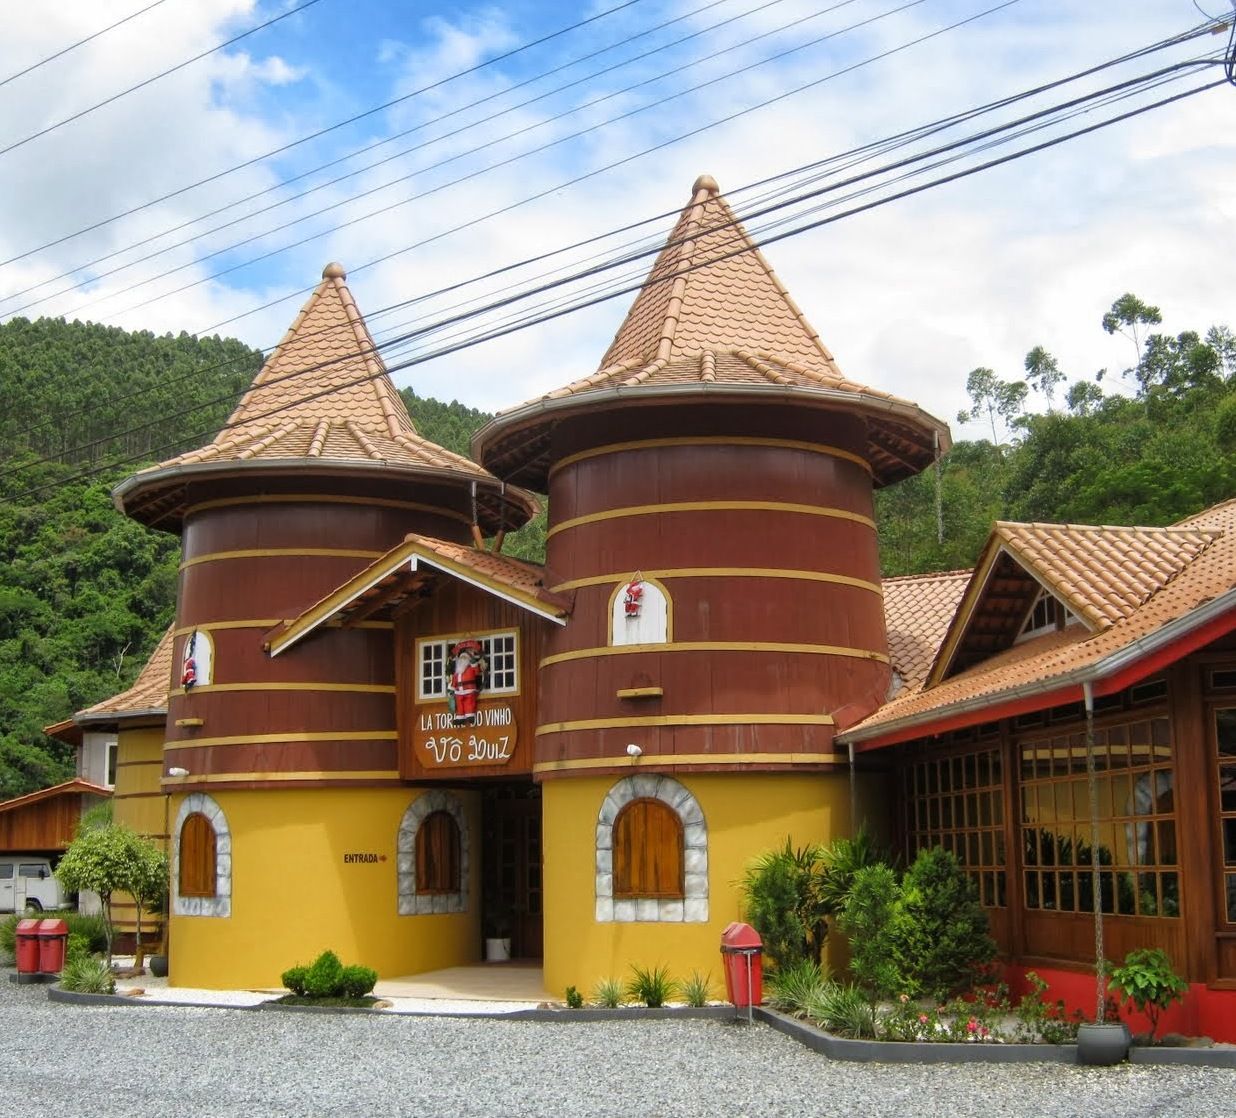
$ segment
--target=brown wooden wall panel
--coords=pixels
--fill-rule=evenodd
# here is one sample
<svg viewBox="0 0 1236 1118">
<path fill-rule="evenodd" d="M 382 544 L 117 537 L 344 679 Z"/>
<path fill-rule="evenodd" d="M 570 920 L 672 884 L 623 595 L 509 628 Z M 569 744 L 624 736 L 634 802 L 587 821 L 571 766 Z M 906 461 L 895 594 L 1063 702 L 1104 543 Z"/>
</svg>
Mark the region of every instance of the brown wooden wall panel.
<svg viewBox="0 0 1236 1118">
<path fill-rule="evenodd" d="M 82 797 L 79 793 L 48 798 L 0 814 L 0 850 L 12 852 L 64 850 L 72 840 L 81 817 Z"/>
<path fill-rule="evenodd" d="M 848 458 L 806 449 L 748 443 L 727 445 L 636 446 L 618 453 L 607 453 L 586 458 L 558 470 L 550 481 L 555 524 L 597 511 L 597 495 L 623 494 L 622 506 L 708 500 L 754 501 L 828 505 L 871 517 L 873 504 L 868 470 Z"/>
<path fill-rule="evenodd" d="M 272 555 L 234 558 L 196 564 L 181 570 L 177 618 L 177 628 L 210 621 L 259 618 L 293 618 L 344 583 L 374 560 L 355 556 Z M 335 548 L 347 550 L 351 545 L 336 542 Z"/>
<path fill-rule="evenodd" d="M 869 525 L 830 517 L 761 510 L 709 510 L 601 520 L 571 528 L 548 539 L 547 564 L 555 577 L 565 580 L 639 570 L 709 567 L 804 570 L 842 574 L 879 584 L 878 545 L 875 529 Z"/>
<path fill-rule="evenodd" d="M 351 628 L 325 626 L 272 659 L 263 649 L 263 638 L 270 627 L 263 625 L 254 627 L 215 629 L 210 632 L 215 651 L 214 684 L 230 684 L 252 682 L 270 682 L 275 683 L 317 681 L 331 683 L 393 685 L 395 680 L 392 654 L 394 629 L 361 627 Z M 177 638 L 176 655 L 176 683 L 179 687 L 179 665 L 184 635 Z"/>
<path fill-rule="evenodd" d="M 320 740 L 232 744 L 192 748 L 169 745 L 165 754 L 167 765 L 185 767 L 194 777 L 205 774 L 216 775 L 226 773 L 315 773 L 344 775 L 349 772 L 394 772 L 397 768 L 397 745 L 395 740 L 360 740 L 342 738 L 335 740 Z"/>
<path fill-rule="evenodd" d="M 194 692 L 176 702 L 177 717 L 201 718 L 204 724 L 192 729 L 176 727 L 174 718 L 168 740 L 189 740 L 259 733 L 288 733 L 306 730 L 316 732 L 336 732 L 393 730 L 395 725 L 395 695 L 362 692 L 285 690 L 232 692 L 222 691 Z"/>
<path fill-rule="evenodd" d="M 310 548 L 351 547 L 385 551 L 401 542 L 412 524 L 421 533 L 458 540 L 467 535 L 468 527 L 455 517 L 384 506 L 366 505 L 358 499 L 355 503 L 321 502 L 246 504 L 206 509 L 190 517 L 183 532 L 182 559 L 223 551 L 297 547 Z"/>
<path fill-rule="evenodd" d="M 730 576 L 697 577 L 661 574 L 657 576 L 673 602 L 673 636 L 676 641 L 764 641 L 814 644 L 822 642 L 820 614 L 832 616 L 828 643 L 888 654 L 882 595 L 863 587 L 802 579 Z M 618 581 L 577 588 L 568 632 L 554 638 L 557 650 L 603 646 L 609 643 L 612 595 L 624 585 Z"/>
<path fill-rule="evenodd" d="M 1088 914 L 1027 910 L 1022 917 L 1025 955 L 1032 958 L 1066 961 L 1094 965 L 1094 918 Z M 1180 919 L 1108 916 L 1104 918 L 1104 950 L 1107 958 L 1120 961 L 1131 950 L 1143 947 L 1161 947 L 1174 961 L 1186 958 L 1184 921 Z"/>
<path fill-rule="evenodd" d="M 849 658 L 778 652 L 725 651 L 695 652 L 647 652 L 591 658 L 549 664 L 542 669 L 539 718 L 541 725 L 583 719 L 634 717 L 677 714 L 833 714 L 836 708 L 829 707 L 821 696 L 832 694 L 845 696 L 843 705 L 859 702 L 875 703 L 886 691 L 890 672 L 886 664 Z M 661 687 L 664 693 L 661 698 L 619 699 L 618 689 Z"/>
<path fill-rule="evenodd" d="M 544 633 L 558 625 L 493 596 L 451 579 L 437 580 L 435 593 L 401 614 L 396 629 L 396 658 L 398 681 L 398 721 L 400 729 L 400 770 L 406 779 L 456 780 L 484 776 L 508 777 L 531 772 L 537 716 L 537 665 L 543 653 Z M 458 767 L 427 766 L 415 754 L 413 746 L 419 719 L 424 713 L 439 714 L 448 709 L 445 701 L 417 703 L 416 640 L 489 633 L 513 628 L 518 632 L 520 687 L 518 695 L 493 696 L 491 701 L 511 704 L 519 734 L 511 759 L 503 765 Z M 482 691 L 481 706 L 489 701 Z"/>
</svg>

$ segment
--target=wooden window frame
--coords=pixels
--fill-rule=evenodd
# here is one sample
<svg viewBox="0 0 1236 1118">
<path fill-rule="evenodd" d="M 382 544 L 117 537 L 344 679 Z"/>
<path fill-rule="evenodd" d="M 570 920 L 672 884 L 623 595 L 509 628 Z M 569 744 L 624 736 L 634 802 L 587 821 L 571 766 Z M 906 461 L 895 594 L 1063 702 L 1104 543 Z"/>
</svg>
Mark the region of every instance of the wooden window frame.
<svg viewBox="0 0 1236 1118">
<path fill-rule="evenodd" d="M 682 819 L 668 803 L 654 797 L 640 797 L 623 806 L 613 822 L 613 899 L 618 900 L 685 900 L 685 839 Z M 636 858 L 626 851 L 637 844 L 641 862 L 650 855 L 646 843 L 653 829 L 647 818 L 650 811 L 663 816 L 663 822 L 672 824 L 672 847 L 668 850 L 662 848 L 651 851 L 652 864 L 642 866 L 642 872 L 635 866 Z M 656 887 L 655 880 L 672 878 L 672 884 Z M 633 816 L 642 816 L 643 827 L 632 823 Z M 668 870 L 663 869 L 661 859 L 667 859 L 672 863 Z M 630 835 L 626 834 L 634 825 L 635 831 Z"/>
<path fill-rule="evenodd" d="M 461 855 L 462 839 L 459 826 L 453 814 L 446 809 L 439 809 L 426 816 L 418 829 L 415 842 L 416 872 L 416 893 L 424 895 L 448 895 L 461 893 Z"/>
<path fill-rule="evenodd" d="M 178 894 L 183 897 L 213 898 L 217 896 L 217 878 L 218 870 L 217 837 L 209 818 L 201 812 L 191 812 L 181 825 L 178 841 L 179 856 L 178 877 Z M 200 851 L 192 844 L 200 840 L 201 844 Z"/>
</svg>

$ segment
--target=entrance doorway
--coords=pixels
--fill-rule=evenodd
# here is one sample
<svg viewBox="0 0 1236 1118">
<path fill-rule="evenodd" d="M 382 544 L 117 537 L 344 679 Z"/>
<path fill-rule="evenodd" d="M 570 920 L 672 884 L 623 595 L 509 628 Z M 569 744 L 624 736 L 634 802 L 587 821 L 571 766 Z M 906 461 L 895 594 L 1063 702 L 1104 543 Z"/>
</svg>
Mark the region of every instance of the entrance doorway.
<svg viewBox="0 0 1236 1118">
<path fill-rule="evenodd" d="M 540 787 L 530 781 L 486 786 L 482 795 L 482 928 L 485 937 L 511 938 L 511 958 L 540 960 L 543 952 L 542 856 L 541 835 L 542 807 Z"/>
</svg>

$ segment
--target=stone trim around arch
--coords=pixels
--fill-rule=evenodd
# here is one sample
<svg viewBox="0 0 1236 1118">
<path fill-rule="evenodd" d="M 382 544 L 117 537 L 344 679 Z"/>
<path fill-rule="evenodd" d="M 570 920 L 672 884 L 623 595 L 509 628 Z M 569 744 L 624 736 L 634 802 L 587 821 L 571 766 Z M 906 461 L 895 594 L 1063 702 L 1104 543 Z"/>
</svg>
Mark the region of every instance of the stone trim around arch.
<svg viewBox="0 0 1236 1118">
<path fill-rule="evenodd" d="M 707 922 L 709 918 L 708 837 L 706 820 L 696 798 L 683 784 L 671 777 L 659 775 L 638 775 L 621 779 L 610 789 L 601 806 L 596 829 L 595 919 L 598 923 L 659 922 Z M 668 805 L 683 823 L 684 899 L 613 899 L 613 824 L 622 808 L 638 799 L 656 799 Z"/>
<path fill-rule="evenodd" d="M 226 918 L 231 916 L 232 870 L 232 839 L 226 816 L 219 804 L 210 795 L 194 792 L 185 797 L 178 810 L 173 831 L 171 876 L 172 914 L 178 916 L 194 916 Z M 214 897 L 182 897 L 179 892 L 179 870 L 181 833 L 186 819 L 193 813 L 200 813 L 208 820 L 215 834 L 216 846 L 216 888 Z"/>
<path fill-rule="evenodd" d="M 466 912 L 468 896 L 470 839 L 468 826 L 461 801 L 452 793 L 439 789 L 432 789 L 419 796 L 403 815 L 398 832 L 397 847 L 398 915 L 423 915 Z M 439 810 L 451 815 L 459 829 L 460 849 L 460 891 L 456 893 L 419 894 L 416 887 L 416 837 L 424 820 Z"/>
</svg>

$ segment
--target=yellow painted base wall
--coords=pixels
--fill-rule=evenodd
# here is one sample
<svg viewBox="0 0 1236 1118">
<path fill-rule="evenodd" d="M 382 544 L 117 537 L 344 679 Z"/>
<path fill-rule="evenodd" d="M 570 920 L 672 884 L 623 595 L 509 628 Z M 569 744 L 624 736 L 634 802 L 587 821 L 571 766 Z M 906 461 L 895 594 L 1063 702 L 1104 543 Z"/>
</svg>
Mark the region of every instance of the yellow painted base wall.
<svg viewBox="0 0 1236 1118">
<path fill-rule="evenodd" d="M 598 814 L 614 778 L 573 778 L 548 781 L 543 785 L 543 828 L 545 920 L 545 989 L 560 996 L 568 984 L 589 993 L 601 978 L 627 979 L 631 965 L 666 965 L 675 977 L 711 972 L 715 996 L 724 996 L 724 980 L 719 949 L 721 934 L 730 922 L 742 919 L 738 881 L 751 858 L 783 844 L 788 835 L 796 847 L 849 834 L 850 794 L 847 774 L 718 774 L 679 777 L 700 803 L 708 829 L 709 879 L 709 919 L 707 923 L 597 923 L 595 919 L 595 839 Z"/>
<path fill-rule="evenodd" d="M 480 960 L 480 809 L 477 795 L 459 792 L 468 822 L 470 845 L 468 912 L 415 917 L 398 915 L 397 834 L 406 809 L 423 793 L 415 789 L 322 789 L 318 790 L 219 792 L 212 794 L 226 816 L 232 839 L 232 914 L 228 918 L 172 916 L 169 936 L 170 980 L 173 985 L 222 989 L 280 987 L 280 973 L 298 963 L 309 963 L 328 947 L 346 964 L 358 963 L 374 968 L 383 979 Z M 376 853 L 387 860 L 377 863 L 346 864 L 346 853 Z M 172 797 L 171 817 L 174 821 L 182 796 Z"/>
</svg>

